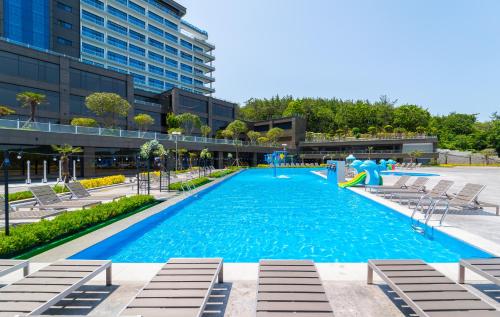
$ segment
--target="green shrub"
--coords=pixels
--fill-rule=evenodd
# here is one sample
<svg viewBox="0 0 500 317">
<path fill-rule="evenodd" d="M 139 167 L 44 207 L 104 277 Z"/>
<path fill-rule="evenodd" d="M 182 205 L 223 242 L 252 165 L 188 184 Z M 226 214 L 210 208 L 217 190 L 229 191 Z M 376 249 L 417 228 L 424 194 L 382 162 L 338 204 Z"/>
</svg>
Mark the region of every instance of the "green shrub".
<svg viewBox="0 0 500 317">
<path fill-rule="evenodd" d="M 152 196 L 142 195 L 137 196 L 126 197 L 116 201 L 100 205 L 87 209 L 63 213 L 50 220 L 42 220 L 39 222 L 12 227 L 10 236 L 6 236 L 0 232 L 0 258 L 8 258 L 25 252 L 38 246 L 43 245 L 76 233 L 111 219 L 118 216 L 132 212 L 139 208 L 155 201 Z"/>
<path fill-rule="evenodd" d="M 193 187 L 194 185 L 195 188 L 211 182 L 211 180 L 206 177 L 200 177 L 202 178 L 198 178 L 188 181 L 187 184 L 191 187 Z M 171 184 L 170 183 L 169 189 L 172 190 L 181 190 L 181 183 L 179 182 Z"/>
<path fill-rule="evenodd" d="M 208 177 L 213 178 L 219 178 L 233 173 L 240 169 L 241 168 L 234 167 L 223 170 L 214 172 L 208 175 Z"/>
<path fill-rule="evenodd" d="M 12 201 L 20 200 L 24 199 L 28 199 L 33 197 L 32 193 L 29 191 L 20 191 L 22 192 L 10 193 L 9 194 L 9 200 Z"/>
</svg>

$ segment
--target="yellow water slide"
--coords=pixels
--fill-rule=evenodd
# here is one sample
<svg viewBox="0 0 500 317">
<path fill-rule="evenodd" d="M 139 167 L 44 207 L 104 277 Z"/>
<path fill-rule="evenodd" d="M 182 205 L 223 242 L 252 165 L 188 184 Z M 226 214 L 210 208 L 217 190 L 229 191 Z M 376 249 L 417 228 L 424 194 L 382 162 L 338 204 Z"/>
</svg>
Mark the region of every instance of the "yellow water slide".
<svg viewBox="0 0 500 317">
<path fill-rule="evenodd" d="M 358 173 L 355 177 L 348 181 L 344 182 L 338 184 L 338 186 L 342 188 L 354 186 L 358 184 L 363 183 L 366 178 L 366 172 L 360 172 L 362 173 Z"/>
</svg>

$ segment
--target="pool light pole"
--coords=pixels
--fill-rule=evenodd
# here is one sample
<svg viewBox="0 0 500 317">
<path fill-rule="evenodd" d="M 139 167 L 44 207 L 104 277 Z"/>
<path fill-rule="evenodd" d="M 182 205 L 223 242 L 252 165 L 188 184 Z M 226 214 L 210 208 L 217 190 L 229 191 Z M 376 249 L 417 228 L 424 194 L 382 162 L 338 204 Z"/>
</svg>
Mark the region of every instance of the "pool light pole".
<svg viewBox="0 0 500 317">
<path fill-rule="evenodd" d="M 10 235 L 9 220 L 9 180 L 8 169 L 10 165 L 9 152 L 5 149 L 2 165 L 4 172 L 4 201 L 5 207 L 4 205 L 5 215 L 5 234 L 6 236 Z"/>
<path fill-rule="evenodd" d="M 182 134 L 181 133 L 180 131 L 175 131 L 171 133 L 175 136 L 175 150 L 176 154 L 175 161 L 175 170 L 177 173 L 178 167 L 178 136 Z"/>
</svg>

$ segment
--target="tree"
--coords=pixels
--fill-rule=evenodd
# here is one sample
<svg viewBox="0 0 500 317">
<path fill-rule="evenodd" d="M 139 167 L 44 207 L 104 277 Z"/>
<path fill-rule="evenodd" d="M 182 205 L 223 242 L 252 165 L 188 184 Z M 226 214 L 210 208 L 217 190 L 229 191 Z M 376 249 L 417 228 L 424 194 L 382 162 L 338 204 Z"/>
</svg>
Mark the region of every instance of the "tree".
<svg viewBox="0 0 500 317">
<path fill-rule="evenodd" d="M 266 135 L 270 142 L 274 145 L 276 145 L 280 137 L 281 138 L 283 136 L 284 130 L 280 128 L 276 127 L 274 128 L 273 128 L 268 131 L 267 131 Z"/>
<path fill-rule="evenodd" d="M 223 138 L 227 140 L 228 139 L 232 139 L 234 137 L 234 133 L 233 131 L 228 129 L 223 129 L 225 130 L 222 130 L 221 134 Z"/>
<path fill-rule="evenodd" d="M 62 175 L 64 183 L 68 183 L 70 179 L 69 162 L 69 155 L 82 152 L 82 149 L 79 147 L 72 147 L 72 146 L 68 144 L 64 144 L 60 146 L 54 145 L 52 145 L 52 149 L 58 153 L 60 154 L 60 159 L 62 163 Z"/>
<path fill-rule="evenodd" d="M 196 115 L 191 113 L 183 113 L 181 114 L 176 116 L 177 119 L 179 123 L 180 127 L 182 127 L 187 135 L 192 135 L 193 130 L 196 128 L 200 128 L 201 126 L 201 122 L 200 118 Z"/>
<path fill-rule="evenodd" d="M 489 163 L 489 159 L 497 154 L 495 150 L 496 149 L 491 148 L 487 148 L 480 151 L 480 152 L 483 156 L 485 159 L 487 166 Z"/>
<path fill-rule="evenodd" d="M 136 115 L 133 119 L 136 126 L 139 130 L 140 131 L 147 131 L 150 126 L 154 124 L 155 121 L 154 120 L 150 115 L 141 113 L 141 114 Z"/>
<path fill-rule="evenodd" d="M 34 92 L 27 91 L 19 93 L 16 96 L 16 100 L 20 102 L 22 107 L 29 107 L 30 109 L 30 117 L 28 121 L 29 122 L 34 122 L 36 118 L 36 111 L 38 107 L 39 106 L 47 103 L 47 99 L 45 95 L 43 94 L 36 93 Z"/>
<path fill-rule="evenodd" d="M 412 163 L 415 158 L 415 162 L 418 163 L 418 158 L 422 157 L 423 156 L 423 152 L 419 150 L 414 150 L 410 152 L 409 155 L 411 159 L 411 161 Z"/>
<path fill-rule="evenodd" d="M 207 148 L 204 148 L 200 153 L 200 160 L 201 158 L 203 162 L 203 166 L 206 167 L 207 165 L 207 160 L 211 159 L 212 157 L 211 151 L 210 153 Z"/>
<path fill-rule="evenodd" d="M 360 136 L 360 129 L 356 127 L 352 128 L 352 134 L 357 138 L 361 137 Z"/>
<path fill-rule="evenodd" d="M 261 135 L 260 133 L 256 131 L 251 130 L 247 132 L 247 135 L 249 139 L 251 144 L 255 144 L 257 140 Z"/>
<path fill-rule="evenodd" d="M 368 160 L 372 159 L 371 158 L 371 154 L 374 149 L 374 148 L 373 146 L 369 146 L 367 147 L 368 153 Z"/>
<path fill-rule="evenodd" d="M 384 128 L 384 132 L 388 133 L 392 133 L 394 130 L 393 126 L 391 125 L 385 125 Z"/>
<path fill-rule="evenodd" d="M 168 130 L 171 129 L 181 128 L 180 127 L 180 123 L 178 119 L 173 113 L 169 113 L 166 117 L 166 125 Z"/>
<path fill-rule="evenodd" d="M 262 136 L 257 139 L 257 143 L 261 145 L 264 145 L 269 143 L 269 139 L 267 137 L 263 136 Z"/>
<path fill-rule="evenodd" d="M 185 154 L 188 153 L 188 150 L 184 148 L 178 148 L 176 154 L 178 159 L 177 160 L 178 169 L 182 169 L 183 168 L 183 164 L 182 164 Z M 174 151 L 175 153 L 175 150 Z"/>
<path fill-rule="evenodd" d="M 422 126 L 418 126 L 417 128 L 416 126 L 416 132 L 419 134 L 424 134 L 426 132 L 426 128 Z"/>
<path fill-rule="evenodd" d="M 104 93 L 93 93 L 86 97 L 85 101 L 86 107 L 97 115 L 103 118 L 106 127 L 112 128 L 116 127 L 116 123 L 117 117 L 126 117 L 131 109 L 131 106 L 128 101 L 124 99 L 117 94 L 113 93 L 102 92 Z"/>
<path fill-rule="evenodd" d="M 248 129 L 246 123 L 240 120 L 235 120 L 229 124 L 223 132 L 223 134 L 225 137 L 229 136 L 230 138 L 232 133 L 232 137 L 236 151 L 236 158 L 234 163 L 238 166 L 240 166 L 239 155 L 239 138 L 241 134 L 245 133 Z"/>
<path fill-rule="evenodd" d="M 1 106 L 0 104 L 0 117 L 15 114 L 15 111 L 12 109 L 6 106 Z"/>
<path fill-rule="evenodd" d="M 177 132 L 182 134 L 185 131 L 181 128 L 171 128 L 167 130 L 168 134 L 173 134 L 171 133 Z"/>
<path fill-rule="evenodd" d="M 188 153 L 189 159 L 189 166 L 192 170 L 192 161 L 198 157 L 198 154 L 194 152 L 190 152 Z"/>
<path fill-rule="evenodd" d="M 376 136 L 378 131 L 377 127 L 373 126 L 369 126 L 371 127 L 368 127 L 368 133 L 373 137 L 375 137 Z"/>
<path fill-rule="evenodd" d="M 408 131 L 416 131 L 417 126 L 428 127 L 431 116 L 428 110 L 422 108 L 416 105 L 403 105 L 394 109 L 394 125 L 398 127 L 406 129 Z"/>
<path fill-rule="evenodd" d="M 336 136 L 337 134 L 339 141 L 344 135 L 345 137 L 345 131 L 344 129 L 340 129 L 340 128 L 336 130 Z"/>
<path fill-rule="evenodd" d="M 140 150 L 139 155 L 142 159 L 147 160 L 151 159 L 153 157 L 163 157 L 167 155 L 169 153 L 165 149 L 162 144 L 157 141 L 159 140 L 152 140 L 143 144 L 140 148 Z"/>
<path fill-rule="evenodd" d="M 98 126 L 98 122 L 94 119 L 92 118 L 88 118 L 82 117 L 80 118 L 73 118 L 70 123 L 73 126 L 92 127 L 96 127 Z"/>
<path fill-rule="evenodd" d="M 212 131 L 211 127 L 207 125 L 203 125 L 200 127 L 200 131 L 203 137 L 207 138 Z"/>
</svg>

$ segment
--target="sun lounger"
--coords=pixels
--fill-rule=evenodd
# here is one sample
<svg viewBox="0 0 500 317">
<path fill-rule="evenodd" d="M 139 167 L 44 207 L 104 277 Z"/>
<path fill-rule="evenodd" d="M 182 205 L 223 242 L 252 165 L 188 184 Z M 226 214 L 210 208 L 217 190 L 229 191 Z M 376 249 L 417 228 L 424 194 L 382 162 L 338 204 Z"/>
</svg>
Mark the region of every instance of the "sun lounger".
<svg viewBox="0 0 500 317">
<path fill-rule="evenodd" d="M 185 259 L 179 258 L 171 258 L 156 275 L 135 297 L 126 307 L 122 312 L 120 316 L 131 315 L 140 315 L 144 317 L 171 316 L 191 316 L 195 317 L 202 316 L 209 296 L 216 281 L 223 283 L 223 260 L 220 258 Z"/>
<path fill-rule="evenodd" d="M 111 261 L 91 261 L 69 260 L 61 260 L 43 268 L 14 283 L 0 289 L 0 316 L 31 315 L 40 314 L 92 279 L 100 273 L 106 270 L 106 285 L 111 285 Z"/>
<path fill-rule="evenodd" d="M 386 189 L 382 187 L 377 190 L 377 194 L 384 195 L 388 195 L 392 196 L 392 194 L 399 193 L 403 193 L 412 192 L 421 193 L 425 192 L 425 184 L 429 181 L 429 177 L 417 177 L 417 179 L 410 185 L 406 187 L 402 188 L 388 188 Z"/>
<path fill-rule="evenodd" d="M 485 189 L 486 185 L 467 183 L 458 193 L 453 196 L 448 200 L 440 199 L 435 202 L 436 206 L 443 204 L 447 206 L 451 209 L 481 209 L 485 207 L 491 207 L 496 208 L 496 215 L 499 215 L 499 205 L 494 204 L 490 203 L 481 202 L 477 199 L 481 192 Z"/>
<path fill-rule="evenodd" d="M 29 189 L 32 193 L 36 200 L 38 205 L 34 208 L 44 210 L 42 209 L 48 210 L 46 209 L 54 210 L 58 209 L 81 208 L 91 207 L 97 205 L 101 203 L 100 201 L 82 201 L 78 200 L 64 201 L 56 194 L 50 186 L 46 185 L 40 186 L 29 187 Z"/>
<path fill-rule="evenodd" d="M 373 272 L 376 272 L 389 287 L 420 317 L 499 317 L 500 313 L 492 306 L 473 294 L 465 288 L 448 278 L 443 274 L 421 260 L 370 260 L 368 263 L 368 284 L 373 284 Z"/>
<path fill-rule="evenodd" d="M 365 190 L 374 191 L 390 189 L 397 189 L 406 188 L 407 186 L 406 184 L 410 178 L 411 177 L 407 175 L 403 175 L 392 185 L 369 185 L 365 186 Z"/>
<path fill-rule="evenodd" d="M 431 190 L 425 193 L 417 192 L 397 192 L 392 195 L 391 199 L 402 201 L 407 201 L 409 205 L 413 202 L 418 203 L 425 198 L 430 199 L 438 199 L 442 198 L 447 197 L 447 192 L 455 182 L 451 181 L 445 180 L 440 180 Z"/>
<path fill-rule="evenodd" d="M 465 270 L 466 268 L 483 277 L 495 284 L 500 285 L 500 258 L 489 258 L 487 259 L 462 259 L 459 263 L 459 283 L 465 283 Z"/>
<path fill-rule="evenodd" d="M 306 317 L 325 317 L 334 315 L 315 265 L 313 261 L 305 260 L 261 260 L 259 263 L 259 272 L 257 296 L 257 317 L 289 316 Z"/>
<path fill-rule="evenodd" d="M 29 261 L 25 260 L 8 260 L 0 259 L 0 276 L 4 276 L 20 269 L 23 269 L 23 275 L 25 276 L 29 274 Z"/>
<path fill-rule="evenodd" d="M 125 197 L 127 195 L 122 194 L 116 195 L 91 195 L 83 185 L 79 182 L 69 182 L 71 183 L 66 183 L 65 185 L 71 193 L 72 197 L 74 197 L 81 200 L 114 200 Z M 159 180 L 159 177 L 155 177 L 158 178 Z"/>
<path fill-rule="evenodd" d="M 11 207 L 9 205 L 9 219 L 13 221 L 20 220 L 26 220 L 28 221 L 33 220 L 37 220 L 55 216 L 65 211 L 63 210 L 48 210 L 50 211 L 42 210 L 20 210 L 16 211 Z M 0 219 L 5 219 L 5 201 L 3 197 L 0 197 Z"/>
</svg>

